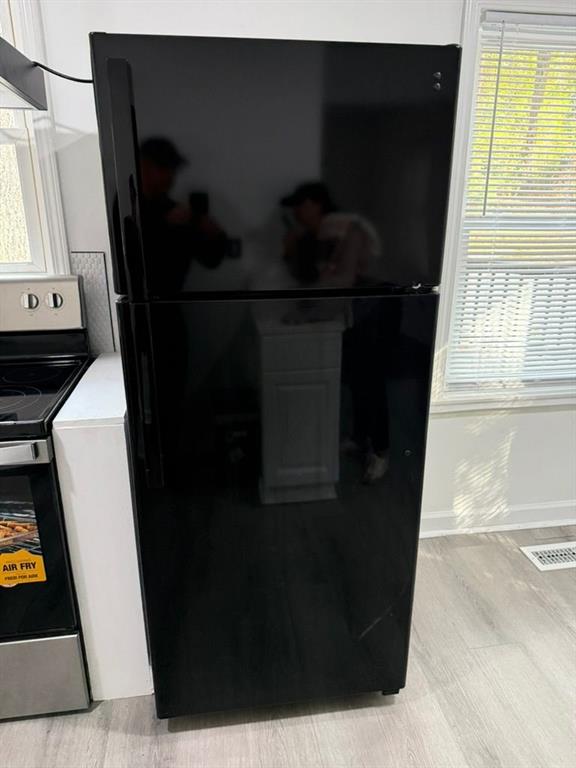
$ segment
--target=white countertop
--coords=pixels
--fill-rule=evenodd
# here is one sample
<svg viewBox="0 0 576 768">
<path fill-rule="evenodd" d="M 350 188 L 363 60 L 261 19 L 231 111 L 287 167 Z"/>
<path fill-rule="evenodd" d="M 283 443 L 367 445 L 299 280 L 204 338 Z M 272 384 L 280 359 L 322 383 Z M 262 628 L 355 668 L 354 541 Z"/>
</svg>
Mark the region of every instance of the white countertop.
<svg viewBox="0 0 576 768">
<path fill-rule="evenodd" d="M 123 423 L 126 407 L 125 395 L 122 371 L 121 358 L 119 353 L 106 353 L 99 356 L 91 365 L 66 401 L 54 420 L 54 429 L 85 424 L 96 423 L 100 425 Z"/>
</svg>

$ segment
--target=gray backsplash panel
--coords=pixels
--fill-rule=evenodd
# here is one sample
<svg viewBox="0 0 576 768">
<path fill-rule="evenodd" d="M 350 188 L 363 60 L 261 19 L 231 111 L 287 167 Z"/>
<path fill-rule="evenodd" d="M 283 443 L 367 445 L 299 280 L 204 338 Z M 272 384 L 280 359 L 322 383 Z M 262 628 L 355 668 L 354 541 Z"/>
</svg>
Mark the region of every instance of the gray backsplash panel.
<svg viewBox="0 0 576 768">
<path fill-rule="evenodd" d="M 71 252 L 70 256 L 72 273 L 82 277 L 87 319 L 87 324 L 91 350 L 95 354 L 115 351 L 106 260 L 104 252 Z"/>
</svg>

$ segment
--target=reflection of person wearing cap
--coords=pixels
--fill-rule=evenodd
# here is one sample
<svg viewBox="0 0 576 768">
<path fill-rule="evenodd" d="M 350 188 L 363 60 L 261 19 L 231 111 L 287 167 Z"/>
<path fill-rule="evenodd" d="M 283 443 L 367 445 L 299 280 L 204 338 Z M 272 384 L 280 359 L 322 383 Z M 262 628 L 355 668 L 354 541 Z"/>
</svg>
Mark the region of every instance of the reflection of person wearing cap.
<svg viewBox="0 0 576 768">
<path fill-rule="evenodd" d="M 174 184 L 179 169 L 186 164 L 186 160 L 178 151 L 173 143 L 168 139 L 161 137 L 155 137 L 145 140 L 140 147 L 140 165 L 142 192 L 145 199 L 151 201 L 163 201 L 168 210 L 177 205 L 175 202 L 170 200 L 168 196 Z"/>
<path fill-rule="evenodd" d="M 376 282 L 380 252 L 380 239 L 374 227 L 364 218 L 357 214 L 339 212 L 324 182 L 307 182 L 298 186 L 291 195 L 282 198 L 281 205 L 292 209 L 292 213 L 296 227 L 288 231 L 285 241 L 284 258 L 293 276 L 305 283 L 316 283 L 323 287 L 349 287 L 361 282 Z"/>
<path fill-rule="evenodd" d="M 291 195 L 285 196 L 281 201 L 281 205 L 287 208 L 291 208 L 295 219 L 300 226 L 308 232 L 317 232 L 324 216 L 329 213 L 337 210 L 326 185 L 322 182 L 307 182 L 298 186 Z"/>
<path fill-rule="evenodd" d="M 178 203 L 170 197 L 178 172 L 187 162 L 177 149 L 173 142 L 163 137 L 151 137 L 142 142 L 140 149 L 140 176 L 142 199 L 143 226 L 146 248 L 154 262 L 155 285 L 170 289 L 180 289 L 193 258 L 207 268 L 216 268 L 226 255 L 229 247 L 228 237 L 219 226 L 208 214 L 207 210 L 198 211 Z M 170 268 L 166 268 L 164 257 L 171 259 Z"/>
<path fill-rule="evenodd" d="M 285 259 L 292 274 L 302 282 L 313 283 L 319 287 L 341 288 L 378 283 L 381 251 L 380 237 L 370 222 L 364 217 L 355 213 L 338 211 L 326 185 L 321 182 L 309 182 L 298 186 L 292 194 L 282 199 L 280 204 L 291 209 L 298 229 L 289 232 L 286 241 Z M 384 353 L 388 331 L 393 334 L 394 311 L 400 305 L 362 299 L 352 301 L 351 323 L 343 335 L 342 358 L 342 383 L 349 391 L 353 407 L 354 423 L 351 435 L 345 436 L 366 458 L 362 481 L 368 485 L 379 481 L 387 474 L 389 463 L 389 437 L 387 387 L 387 362 Z M 388 306 L 392 308 L 392 318 L 387 313 Z"/>
</svg>

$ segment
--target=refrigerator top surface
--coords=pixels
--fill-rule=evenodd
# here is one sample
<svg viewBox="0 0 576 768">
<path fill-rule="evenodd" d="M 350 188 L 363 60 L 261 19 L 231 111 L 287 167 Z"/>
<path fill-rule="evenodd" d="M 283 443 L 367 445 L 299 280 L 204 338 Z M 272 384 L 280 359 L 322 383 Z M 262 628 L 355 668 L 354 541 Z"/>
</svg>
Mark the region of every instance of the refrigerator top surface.
<svg viewBox="0 0 576 768">
<path fill-rule="evenodd" d="M 339 291 L 356 287 L 438 285 L 440 278 L 460 53 L 459 47 L 215 38 L 92 34 L 91 38 L 94 78 L 109 223 L 113 248 L 116 292 L 140 300 L 200 292 L 237 292 L 323 289 Z"/>
</svg>

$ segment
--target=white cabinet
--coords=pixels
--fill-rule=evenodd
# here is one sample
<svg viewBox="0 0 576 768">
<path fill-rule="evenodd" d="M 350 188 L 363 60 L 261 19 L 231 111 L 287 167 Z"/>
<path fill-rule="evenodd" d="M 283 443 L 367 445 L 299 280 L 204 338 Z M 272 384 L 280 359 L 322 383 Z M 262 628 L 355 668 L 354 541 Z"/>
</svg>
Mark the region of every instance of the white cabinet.
<svg viewBox="0 0 576 768">
<path fill-rule="evenodd" d="M 281 316 L 276 318 L 259 316 L 256 320 L 260 345 L 260 376 L 262 439 L 262 477 L 259 485 L 262 503 L 300 502 L 336 498 L 335 486 L 339 477 L 339 426 L 342 334 L 345 327 L 343 319 L 316 322 L 286 323 Z"/>
<path fill-rule="evenodd" d="M 72 568 L 76 590 L 93 698 L 97 700 L 144 695 L 152 692 L 152 682 L 148 658 L 139 575 L 124 423 L 125 402 L 120 355 L 105 354 L 94 362 L 61 409 L 54 422 L 53 433 L 56 460 Z"/>
</svg>

